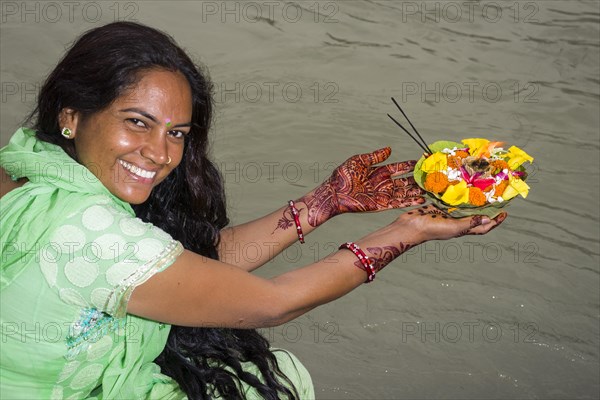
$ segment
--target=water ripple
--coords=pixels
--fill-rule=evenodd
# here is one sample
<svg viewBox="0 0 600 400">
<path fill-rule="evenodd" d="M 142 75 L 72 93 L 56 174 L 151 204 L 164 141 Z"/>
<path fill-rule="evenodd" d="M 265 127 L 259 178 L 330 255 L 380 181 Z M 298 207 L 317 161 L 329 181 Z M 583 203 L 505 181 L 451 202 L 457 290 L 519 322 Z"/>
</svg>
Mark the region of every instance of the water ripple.
<svg viewBox="0 0 600 400">
<path fill-rule="evenodd" d="M 390 45 L 370 42 L 354 41 L 349 40 L 335 37 L 328 32 L 327 31 L 326 35 L 337 42 L 344 45 L 351 45 L 369 47 L 387 47 L 387 48 L 391 47 Z"/>
<path fill-rule="evenodd" d="M 361 17 L 356 16 L 349 13 L 345 13 L 345 14 L 354 19 L 365 22 L 370 23 L 379 24 L 379 22 L 377 21 L 371 20 Z"/>
<path fill-rule="evenodd" d="M 560 10 L 552 8 L 547 8 L 547 11 L 554 12 L 560 14 L 572 16 L 580 16 L 584 15 L 595 16 L 600 16 L 600 13 L 590 12 L 579 12 L 581 13 L 567 11 L 563 10 Z"/>
<path fill-rule="evenodd" d="M 392 53 L 392 54 L 389 55 L 396 58 L 405 59 L 416 59 L 416 58 L 410 55 L 405 55 Z"/>
<path fill-rule="evenodd" d="M 576 215 L 582 218 L 592 220 L 598 222 L 600 221 L 596 215 L 592 215 L 585 213 L 581 213 L 575 210 L 556 206 L 552 205 L 542 202 L 532 200 L 528 200 L 528 203 L 541 207 L 543 207 L 555 211 L 559 211 L 567 213 L 567 214 Z"/>
<path fill-rule="evenodd" d="M 478 39 L 482 39 L 500 42 L 511 42 L 511 40 L 507 39 L 495 38 L 497 37 L 479 35 L 463 33 L 464 32 L 455 31 L 444 27 L 440 29 L 460 36 L 461 36 L 473 38 Z"/>
<path fill-rule="evenodd" d="M 554 237 L 541 234 L 539 232 L 526 229 L 516 228 L 513 227 L 509 230 L 516 232 L 524 234 L 530 237 L 533 237 L 543 239 L 549 242 L 563 247 L 575 249 L 589 256 L 600 256 L 600 253 L 592 251 L 587 248 L 571 242 L 563 240 L 560 240 Z"/>
<path fill-rule="evenodd" d="M 600 275 L 600 271 L 592 268 L 583 266 L 579 266 L 566 262 L 563 264 L 566 265 L 574 269 L 578 270 L 582 270 L 591 272 L 597 275 Z"/>
<path fill-rule="evenodd" d="M 531 218 L 520 216 L 519 219 L 524 221 L 528 221 L 538 223 L 549 225 L 554 228 L 562 231 L 573 236 L 579 240 L 588 241 L 592 243 L 597 243 L 598 239 L 594 238 L 590 238 L 576 233 L 571 231 L 556 223 L 550 222 L 548 221 Z"/>
<path fill-rule="evenodd" d="M 561 39 L 559 40 L 567 43 L 571 45 L 580 46 L 585 46 L 600 47 L 600 43 L 584 41 L 582 40 L 575 40 Z"/>
</svg>

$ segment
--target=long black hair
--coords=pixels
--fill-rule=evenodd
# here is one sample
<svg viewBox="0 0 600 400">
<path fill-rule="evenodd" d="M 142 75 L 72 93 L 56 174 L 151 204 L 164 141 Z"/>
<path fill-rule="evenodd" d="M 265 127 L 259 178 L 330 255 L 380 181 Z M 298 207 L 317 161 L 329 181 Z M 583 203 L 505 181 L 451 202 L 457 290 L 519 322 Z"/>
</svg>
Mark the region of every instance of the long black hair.
<svg viewBox="0 0 600 400">
<path fill-rule="evenodd" d="M 228 224 L 223 183 L 220 173 L 208 157 L 208 135 L 212 119 L 213 87 L 208 77 L 169 36 L 157 30 L 140 24 L 128 22 L 116 22 L 89 31 L 78 39 L 48 77 L 40 92 L 36 109 L 30 116 L 39 139 L 61 146 L 71 157 L 76 158 L 73 142 L 61 136 L 58 115 L 63 108 L 72 108 L 85 117 L 102 110 L 138 81 L 145 70 L 158 69 L 181 72 L 186 78 L 192 90 L 192 127 L 185 144 L 182 163 L 154 189 L 147 201 L 133 207 L 138 217 L 159 227 L 181 242 L 185 248 L 213 259 L 218 259 L 219 231 Z M 156 361 L 164 373 L 175 379 L 190 399 L 207 399 L 219 394 L 226 399 L 244 399 L 241 382 L 253 387 L 266 399 L 298 398 L 292 383 L 279 368 L 275 355 L 270 351 L 268 341 L 254 329 L 196 328 L 173 326 L 165 348 Z M 254 363 L 260 372 L 262 379 L 243 370 L 243 362 Z"/>
</svg>

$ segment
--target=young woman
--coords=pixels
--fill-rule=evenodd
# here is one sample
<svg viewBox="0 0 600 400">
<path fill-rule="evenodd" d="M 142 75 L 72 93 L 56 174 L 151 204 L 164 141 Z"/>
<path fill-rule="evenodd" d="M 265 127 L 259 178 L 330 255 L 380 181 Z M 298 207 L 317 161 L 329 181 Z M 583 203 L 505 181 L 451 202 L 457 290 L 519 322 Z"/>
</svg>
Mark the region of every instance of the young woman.
<svg viewBox="0 0 600 400">
<path fill-rule="evenodd" d="M 329 179 L 309 193 L 266 216 L 240 226 L 228 227 L 222 179 L 207 155 L 208 135 L 212 117 L 212 87 L 206 76 L 167 35 L 143 25 L 121 22 L 90 30 L 77 41 L 45 81 L 33 116 L 33 129 L 21 128 L 0 153 L 3 180 L 0 205 L 2 337 L 0 374 L 1 398 L 217 398 L 314 398 L 311 378 L 295 356 L 273 348 L 254 328 L 274 326 L 293 319 L 315 307 L 338 298 L 368 280 L 407 249 L 429 240 L 447 239 L 467 234 L 484 234 L 502 222 L 506 216 L 453 219 L 433 207 L 424 206 L 401 215 L 397 220 L 318 262 L 266 280 L 249 273 L 339 213 L 375 211 L 423 204 L 422 193 L 411 178 L 395 178 L 412 170 L 414 161 L 377 166 L 391 154 L 388 148 L 350 158 L 333 172 Z M 260 259 L 246 260 L 234 251 L 251 242 L 263 248 Z"/>
</svg>

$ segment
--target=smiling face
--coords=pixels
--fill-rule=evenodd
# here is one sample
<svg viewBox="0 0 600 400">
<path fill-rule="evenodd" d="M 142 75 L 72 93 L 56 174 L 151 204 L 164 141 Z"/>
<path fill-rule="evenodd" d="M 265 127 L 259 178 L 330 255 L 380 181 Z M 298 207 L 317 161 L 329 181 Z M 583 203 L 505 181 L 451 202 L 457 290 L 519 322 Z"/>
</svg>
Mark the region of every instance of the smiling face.
<svg viewBox="0 0 600 400">
<path fill-rule="evenodd" d="M 80 113 L 70 109 L 63 109 L 59 118 L 61 127 L 71 128 L 78 161 L 89 169 L 113 195 L 131 204 L 140 204 L 147 200 L 153 188 L 165 179 L 182 160 L 185 137 L 191 129 L 192 103 L 191 89 L 186 79 L 181 73 L 162 70 L 150 70 L 143 73 L 135 86 L 113 101 L 107 108 L 84 118 Z"/>
</svg>

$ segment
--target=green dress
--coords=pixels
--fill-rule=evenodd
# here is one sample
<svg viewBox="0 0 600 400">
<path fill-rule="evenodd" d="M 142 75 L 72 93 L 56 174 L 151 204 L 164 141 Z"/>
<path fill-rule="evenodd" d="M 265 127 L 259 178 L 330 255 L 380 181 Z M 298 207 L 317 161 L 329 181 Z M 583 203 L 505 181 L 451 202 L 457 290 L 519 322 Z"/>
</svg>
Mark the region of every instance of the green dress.
<svg viewBox="0 0 600 400">
<path fill-rule="evenodd" d="M 163 374 L 153 360 L 163 351 L 171 326 L 125 313 L 133 288 L 170 266 L 183 249 L 180 243 L 158 228 L 136 218 L 130 205 L 113 196 L 90 171 L 72 159 L 59 147 L 36 139 L 33 131 L 21 128 L 13 136 L 8 146 L 0 150 L 0 165 L 14 178 L 28 177 L 29 182 L 5 195 L 0 201 L 0 350 L 0 399 L 185 399 L 185 395 L 171 378 Z M 275 351 L 281 368 L 294 383 L 302 398 L 315 398 L 309 373 L 294 356 L 284 351 Z M 249 399 L 260 397 L 252 388 L 243 387 Z M 246 370 L 256 372 L 254 365 L 245 365 Z"/>
</svg>

